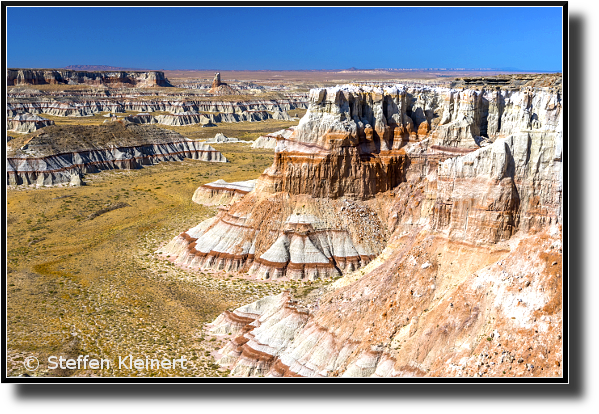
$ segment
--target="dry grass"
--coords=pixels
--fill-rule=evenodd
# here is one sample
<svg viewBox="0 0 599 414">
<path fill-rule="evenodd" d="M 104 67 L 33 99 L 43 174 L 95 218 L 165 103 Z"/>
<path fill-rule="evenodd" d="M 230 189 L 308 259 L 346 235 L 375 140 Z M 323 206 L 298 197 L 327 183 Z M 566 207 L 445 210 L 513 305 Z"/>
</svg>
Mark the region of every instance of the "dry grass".
<svg viewBox="0 0 599 414">
<path fill-rule="evenodd" d="M 249 149 L 247 144 L 218 146 L 232 163 L 220 164 L 192 160 L 165 163 L 138 170 L 105 172 L 85 176 L 88 185 L 77 188 L 7 189 L 7 259 L 8 272 L 7 317 L 8 375 L 24 374 L 23 357 L 36 355 L 43 365 L 34 375 L 117 376 L 154 375 L 225 376 L 227 371 L 217 367 L 209 353 L 220 347 L 220 342 L 204 339 L 203 324 L 212 320 L 225 309 L 231 309 L 269 294 L 275 294 L 294 284 L 281 285 L 247 281 L 220 272 L 212 275 L 184 271 L 154 256 L 153 252 L 176 235 L 214 214 L 216 210 L 191 203 L 192 192 L 200 185 L 221 178 L 232 181 L 256 178 L 272 161 L 272 151 Z M 44 363 L 50 355 L 76 356 L 80 354 L 117 360 L 118 355 L 146 356 L 159 359 L 184 356 L 193 362 L 190 370 L 131 371 L 114 369 L 101 371 L 48 371 Z M 97 211 L 124 201 L 131 206 L 106 212 L 90 221 L 87 217 Z"/>
<path fill-rule="evenodd" d="M 222 340 L 205 338 L 203 326 L 226 309 L 231 309 L 289 288 L 296 289 L 302 284 L 295 282 L 276 284 L 248 280 L 244 275 L 220 272 L 188 272 L 158 258 L 153 252 L 183 231 L 216 214 L 216 209 L 197 205 L 190 200 L 197 186 L 220 179 L 238 181 L 256 178 L 273 162 L 272 150 L 252 150 L 247 143 L 213 145 L 232 162 L 224 164 L 189 160 L 165 163 L 131 171 L 118 170 L 86 175 L 83 180 L 88 184 L 77 188 L 7 188 L 7 376 L 24 375 L 23 358 L 34 355 L 43 363 L 35 376 L 226 376 L 228 371 L 216 365 L 210 353 L 222 346 Z M 78 354 L 117 361 L 119 356 L 159 358 L 177 358 L 184 356 L 191 362 L 189 370 L 156 370 L 152 371 L 122 370 L 115 366 L 101 371 L 66 370 L 48 370 L 46 361 L 50 354 L 76 358 Z M 207 139 L 218 133 L 247 140 L 297 124 L 297 121 L 268 121 L 259 122 L 222 123 L 215 127 L 203 128 L 199 126 L 176 127 L 158 126 L 176 131 L 191 139 Z M 41 114 L 59 125 L 102 125 L 107 118 L 104 111 L 91 117 L 61 117 Z M 45 91 L 94 89 L 86 85 L 33 85 L 26 88 Z M 257 95 L 205 98 L 213 100 L 278 99 L 280 93 Z M 20 147 L 33 133 L 19 136 L 8 146 Z M 305 110 L 292 110 L 289 114 L 302 116 Z M 115 114 L 120 117 L 137 112 Z M 169 87 L 168 93 L 177 92 Z"/>
</svg>

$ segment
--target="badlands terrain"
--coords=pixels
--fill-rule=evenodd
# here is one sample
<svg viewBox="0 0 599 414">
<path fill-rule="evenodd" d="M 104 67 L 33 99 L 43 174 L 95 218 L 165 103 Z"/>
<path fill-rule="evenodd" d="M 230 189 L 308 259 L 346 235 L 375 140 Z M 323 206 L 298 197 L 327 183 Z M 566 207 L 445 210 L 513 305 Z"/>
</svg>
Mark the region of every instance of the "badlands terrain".
<svg viewBox="0 0 599 414">
<path fill-rule="evenodd" d="M 304 73 L 97 72 L 17 69 L 8 71 L 7 148 L 8 343 L 9 375 L 22 375 L 24 356 L 79 355 L 114 358 L 118 355 L 187 356 L 194 369 L 174 371 L 50 371 L 42 367 L 35 375 L 345 377 L 560 377 L 562 373 L 562 116 L 561 75 L 434 76 L 345 72 L 308 74 Z"/>
</svg>

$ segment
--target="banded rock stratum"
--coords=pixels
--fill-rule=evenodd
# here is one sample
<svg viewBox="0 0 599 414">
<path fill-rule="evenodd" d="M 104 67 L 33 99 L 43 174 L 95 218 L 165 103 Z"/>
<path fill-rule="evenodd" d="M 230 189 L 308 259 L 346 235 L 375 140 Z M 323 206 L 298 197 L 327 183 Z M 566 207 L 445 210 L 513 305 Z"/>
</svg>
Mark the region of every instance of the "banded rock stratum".
<svg viewBox="0 0 599 414">
<path fill-rule="evenodd" d="M 172 86 L 162 71 L 77 71 L 62 69 L 7 69 L 7 85 L 69 84 L 107 85 L 113 87 L 168 87 Z"/>
<path fill-rule="evenodd" d="M 407 88 L 399 85 L 386 89 L 350 85 L 311 91 L 309 109 L 289 138 L 277 137 L 274 164 L 257 179 L 255 189 L 217 215 L 176 237 L 162 250 L 178 264 L 190 267 L 248 271 L 261 279 L 310 279 L 343 275 L 339 280 L 296 299 L 288 293 L 264 299 L 219 316 L 209 328 L 213 334 L 232 339 L 220 350 L 219 361 L 238 376 L 561 376 L 562 371 L 562 135 L 561 90 L 556 88 L 480 89 Z"/>
<path fill-rule="evenodd" d="M 10 153 L 7 159 L 7 181 L 9 185 L 32 185 L 43 186 L 67 183 L 80 183 L 81 175 L 112 169 L 134 169 L 164 161 L 179 161 L 185 158 L 190 158 L 213 162 L 227 162 L 226 158 L 211 146 L 202 142 L 190 140 L 175 132 L 150 125 L 137 125 L 120 121 L 96 126 L 49 126 L 39 131 L 27 140 L 26 144 Z"/>
</svg>

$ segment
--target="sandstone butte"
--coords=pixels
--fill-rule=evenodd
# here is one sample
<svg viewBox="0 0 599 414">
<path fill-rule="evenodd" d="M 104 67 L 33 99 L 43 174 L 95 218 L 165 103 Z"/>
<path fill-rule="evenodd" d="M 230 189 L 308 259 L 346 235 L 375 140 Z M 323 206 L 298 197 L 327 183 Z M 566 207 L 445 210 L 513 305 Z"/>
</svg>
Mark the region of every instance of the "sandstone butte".
<svg viewBox="0 0 599 414">
<path fill-rule="evenodd" d="M 272 280 L 336 278 L 334 282 L 296 299 L 287 292 L 221 314 L 208 328 L 211 333 L 230 339 L 218 354 L 219 364 L 230 367 L 233 376 L 378 377 L 511 377 L 518 376 L 557 377 L 562 375 L 562 108 L 561 88 L 533 87 L 476 89 L 410 88 L 399 85 L 384 88 L 354 85 L 311 90 L 308 112 L 289 136 L 277 135 L 274 162 L 257 180 L 254 188 L 234 203 L 222 206 L 216 216 L 180 234 L 160 250 L 178 265 L 192 269 L 218 269 L 247 272 L 257 278 Z M 218 187 L 231 191 L 225 182 L 196 192 L 197 201 L 224 196 Z"/>
</svg>

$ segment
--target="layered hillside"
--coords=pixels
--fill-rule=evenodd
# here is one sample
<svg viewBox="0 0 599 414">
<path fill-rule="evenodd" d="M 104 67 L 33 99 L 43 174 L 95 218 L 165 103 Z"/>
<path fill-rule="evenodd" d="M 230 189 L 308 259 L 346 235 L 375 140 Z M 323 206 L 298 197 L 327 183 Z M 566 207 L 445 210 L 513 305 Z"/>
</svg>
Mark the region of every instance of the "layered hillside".
<svg viewBox="0 0 599 414">
<path fill-rule="evenodd" d="M 306 100 L 295 99 L 237 102 L 162 100 L 108 99 L 96 99 L 92 100 L 72 99 L 64 100 L 29 98 L 14 98 L 7 103 L 7 115 L 12 116 L 23 113 L 39 114 L 44 113 L 56 116 L 69 116 L 73 117 L 88 116 L 103 112 L 123 113 L 127 111 L 132 111 L 148 113 L 159 111 L 172 113 L 163 116 L 168 117 L 189 115 L 202 116 L 217 122 L 228 122 L 257 121 L 272 118 L 266 111 L 271 111 L 275 113 L 298 108 L 307 108 Z M 163 118 L 167 120 L 171 118 Z"/>
<path fill-rule="evenodd" d="M 149 125 L 143 126 L 119 122 L 112 122 L 99 126 L 48 126 L 23 142 L 16 144 L 12 139 L 7 160 L 7 177 L 9 185 L 31 184 L 50 185 L 65 183 L 79 183 L 82 175 L 108 169 L 133 169 L 163 161 L 177 161 L 187 158 L 216 162 L 227 162 L 226 158 L 212 147 L 204 143 L 187 139 L 174 131 L 166 130 Z"/>
<path fill-rule="evenodd" d="M 310 279 L 344 275 L 341 279 L 300 299 L 287 294 L 268 298 L 221 315 L 211 326 L 212 333 L 233 339 L 220 351 L 219 363 L 230 367 L 234 376 L 561 376 L 562 216 L 562 105 L 560 88 L 480 89 L 408 88 L 398 85 L 384 89 L 349 85 L 311 91 L 309 110 L 289 137 L 277 136 L 274 164 L 259 177 L 254 190 L 213 218 L 181 234 L 162 250 L 176 263 L 187 267 L 238 270 L 271 280 Z"/>
<path fill-rule="evenodd" d="M 164 74 L 164 72 L 158 71 L 78 71 L 62 69 L 7 69 L 7 86 L 16 85 L 31 85 L 54 84 L 76 85 L 76 84 L 99 85 L 104 85 L 112 87 L 168 87 L 172 86 Z"/>
<path fill-rule="evenodd" d="M 35 115 L 29 114 L 20 114 L 11 118 L 7 118 L 7 129 L 11 131 L 25 134 L 30 133 L 47 126 L 55 124 L 50 120 Z"/>
</svg>

